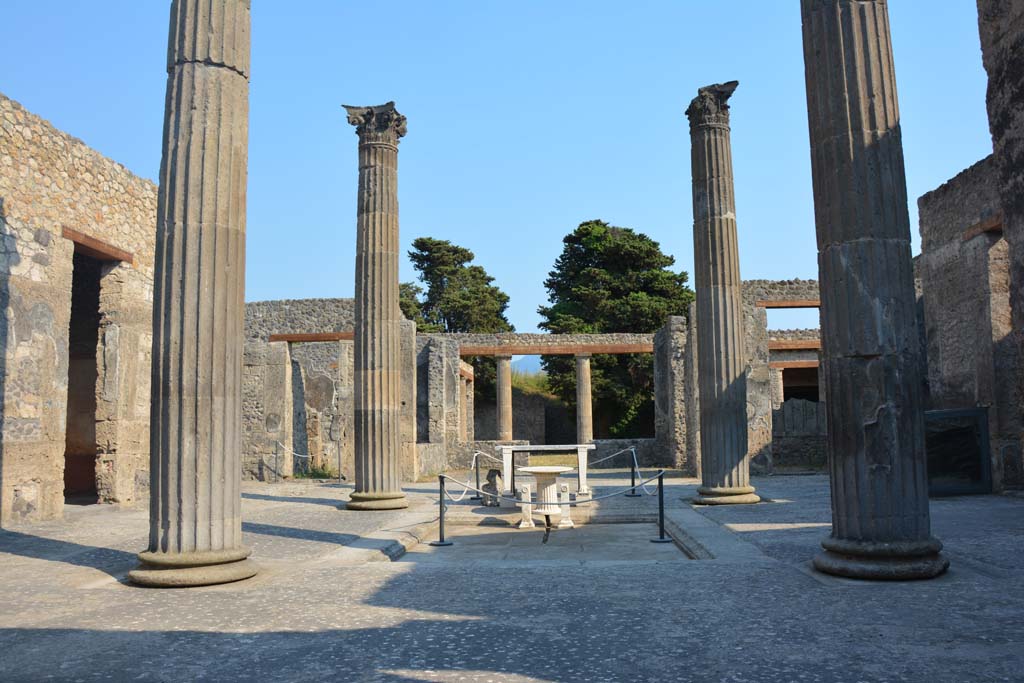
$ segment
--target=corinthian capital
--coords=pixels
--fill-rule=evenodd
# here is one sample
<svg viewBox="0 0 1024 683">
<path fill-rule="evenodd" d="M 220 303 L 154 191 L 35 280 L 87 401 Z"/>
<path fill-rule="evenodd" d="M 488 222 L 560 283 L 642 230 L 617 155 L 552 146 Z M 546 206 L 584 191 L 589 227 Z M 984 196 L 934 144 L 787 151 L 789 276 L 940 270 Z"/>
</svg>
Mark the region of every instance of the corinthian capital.
<svg viewBox="0 0 1024 683">
<path fill-rule="evenodd" d="M 356 127 L 356 132 L 362 144 L 376 142 L 397 145 L 399 139 L 407 133 L 406 117 L 397 112 L 394 101 L 382 105 L 362 107 L 343 105 L 348 114 L 348 122 Z"/>
<path fill-rule="evenodd" d="M 723 84 L 715 84 L 699 88 L 697 97 L 692 100 L 686 112 L 690 122 L 691 129 L 704 126 L 729 126 L 729 107 L 727 102 L 737 87 L 739 81 L 731 81 Z"/>
</svg>

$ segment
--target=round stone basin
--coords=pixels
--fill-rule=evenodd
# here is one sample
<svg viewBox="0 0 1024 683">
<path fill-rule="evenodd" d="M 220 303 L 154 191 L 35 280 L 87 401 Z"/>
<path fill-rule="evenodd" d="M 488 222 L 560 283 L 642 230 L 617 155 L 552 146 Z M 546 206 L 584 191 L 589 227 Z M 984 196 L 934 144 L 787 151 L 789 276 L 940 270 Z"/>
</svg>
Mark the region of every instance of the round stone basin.
<svg viewBox="0 0 1024 683">
<path fill-rule="evenodd" d="M 517 468 L 519 472 L 536 475 L 552 475 L 556 476 L 572 470 L 574 468 L 567 466 L 551 466 L 530 466 Z"/>
<path fill-rule="evenodd" d="M 557 475 L 571 471 L 573 467 L 563 466 L 528 466 L 517 469 L 521 473 L 533 475 L 536 480 L 537 506 L 532 510 L 536 514 L 555 516 L 560 515 L 562 511 L 558 498 Z"/>
</svg>

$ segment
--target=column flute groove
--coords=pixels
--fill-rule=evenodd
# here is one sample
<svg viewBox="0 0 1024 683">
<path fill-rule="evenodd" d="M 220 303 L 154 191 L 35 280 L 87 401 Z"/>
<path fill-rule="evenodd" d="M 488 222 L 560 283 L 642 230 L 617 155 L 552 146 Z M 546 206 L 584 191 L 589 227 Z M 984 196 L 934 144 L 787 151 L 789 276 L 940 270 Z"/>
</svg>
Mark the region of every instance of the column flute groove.
<svg viewBox="0 0 1024 683">
<path fill-rule="evenodd" d="M 828 419 L 828 449 L 833 518 L 831 535 L 821 543 L 825 551 L 814 559 L 815 568 L 832 574 L 869 579 L 931 578 L 945 571 L 949 561 L 940 554 L 942 544 L 931 536 L 923 420 L 923 380 L 915 308 L 905 174 L 886 0 L 801 0 L 805 72 L 821 291 L 822 363 Z"/>
<path fill-rule="evenodd" d="M 358 185 L 354 370 L 355 418 L 354 422 L 355 488 L 346 507 L 353 510 L 376 510 L 406 508 L 409 504 L 401 488 L 399 461 L 400 453 L 400 323 L 402 319 L 398 302 L 398 246 L 399 226 L 397 192 L 397 158 L 399 139 L 406 134 L 406 118 L 397 112 L 392 101 L 384 105 L 369 107 L 345 106 L 349 123 L 355 126 L 359 141 L 359 181 Z"/>
<path fill-rule="evenodd" d="M 706 504 L 756 503 L 760 500 L 749 483 L 749 461 L 747 457 L 746 358 L 742 334 L 741 296 L 731 157 L 728 100 L 739 83 L 733 82 L 702 87 L 686 111 L 690 122 L 694 225 L 695 277 L 698 344 L 698 385 L 700 406 L 701 460 L 701 484 L 696 502 Z"/>
<path fill-rule="evenodd" d="M 241 432 L 242 323 L 244 292 L 244 252 L 250 8 L 248 0 L 174 0 L 171 6 L 162 164 L 160 173 L 154 287 L 150 447 L 151 502 L 149 548 L 138 555 L 142 564 L 128 576 L 136 584 L 152 586 L 198 586 L 245 579 L 256 573 L 256 566 L 247 559 L 250 549 L 241 546 L 241 503 L 239 495 Z"/>
</svg>

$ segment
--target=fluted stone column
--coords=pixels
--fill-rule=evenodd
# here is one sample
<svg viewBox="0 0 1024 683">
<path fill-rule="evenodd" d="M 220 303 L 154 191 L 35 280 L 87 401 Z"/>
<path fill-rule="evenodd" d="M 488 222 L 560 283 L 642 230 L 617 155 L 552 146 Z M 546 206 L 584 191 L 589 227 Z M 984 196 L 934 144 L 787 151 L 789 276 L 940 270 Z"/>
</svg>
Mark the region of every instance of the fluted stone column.
<svg viewBox="0 0 1024 683">
<path fill-rule="evenodd" d="M 513 436 L 512 392 L 511 373 L 511 356 L 497 356 L 497 441 L 511 441 Z"/>
<path fill-rule="evenodd" d="M 370 107 L 346 106 L 349 123 L 355 126 L 359 141 L 359 183 L 357 209 L 356 281 L 355 288 L 354 383 L 355 414 L 354 431 L 355 463 L 355 488 L 346 507 L 352 510 L 378 510 L 404 508 L 409 504 L 401 488 L 401 399 L 400 384 L 402 315 L 399 308 L 398 279 L 399 226 L 397 192 L 397 160 L 399 139 L 406 133 L 406 118 L 397 112 L 393 102 Z"/>
<path fill-rule="evenodd" d="M 940 553 L 942 544 L 931 536 L 923 429 L 922 370 L 918 339 L 905 176 L 887 8 L 884 0 L 802 0 L 803 38 L 820 277 L 823 367 L 826 395 L 833 529 L 814 565 L 821 571 L 851 577 L 881 579 L 929 578 L 943 572 L 949 563 Z"/>
<path fill-rule="evenodd" d="M 698 341 L 698 379 L 700 400 L 701 454 L 701 484 L 696 502 L 707 504 L 757 503 L 759 499 L 749 481 L 749 461 L 747 451 L 746 361 L 744 339 L 741 282 L 739 268 L 731 151 L 728 100 L 739 83 L 734 81 L 700 88 L 686 112 L 690 122 L 694 221 L 695 280 Z"/>
<path fill-rule="evenodd" d="M 587 354 L 580 354 L 575 356 L 576 362 L 576 379 L 577 415 L 576 413 L 577 444 L 586 444 L 593 441 L 592 391 L 591 374 L 591 356 Z"/>
<path fill-rule="evenodd" d="M 128 575 L 134 583 L 155 586 L 193 586 L 229 582 L 252 576 L 257 571 L 242 543 L 240 504 L 241 400 L 248 123 L 250 1 L 246 0 L 174 0 L 171 9 L 162 161 L 160 173 L 154 285 L 150 452 L 150 537 L 148 549 L 139 555 L 142 565 Z"/>
</svg>

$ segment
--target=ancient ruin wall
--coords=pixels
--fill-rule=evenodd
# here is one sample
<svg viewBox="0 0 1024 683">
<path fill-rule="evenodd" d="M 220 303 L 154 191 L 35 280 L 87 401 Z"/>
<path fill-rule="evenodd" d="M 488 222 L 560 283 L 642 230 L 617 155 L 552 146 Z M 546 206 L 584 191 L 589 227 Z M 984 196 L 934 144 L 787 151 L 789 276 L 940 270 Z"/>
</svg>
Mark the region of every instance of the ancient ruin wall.
<svg viewBox="0 0 1024 683">
<path fill-rule="evenodd" d="M 768 346 L 770 336 L 767 326 L 767 310 L 757 304 L 764 301 L 815 301 L 819 299 L 818 281 L 796 279 L 783 281 L 765 280 L 745 280 L 742 285 L 745 342 L 748 358 L 747 385 L 748 452 L 754 472 L 766 472 L 772 469 L 772 435 L 773 381 L 769 366 L 771 359 Z"/>
<path fill-rule="evenodd" d="M 68 375 L 73 243 L 62 236 L 65 227 L 132 254 L 133 264 L 111 262 L 103 264 L 100 293 L 100 327 L 96 363 L 96 478 L 100 501 L 130 503 L 144 497 L 148 486 L 148 435 L 153 273 L 157 187 L 57 129 L 16 102 L 0 95 L 0 301 L 4 308 L 0 375 L 3 379 L 0 523 L 60 516 L 62 509 Z"/>
<path fill-rule="evenodd" d="M 984 66 L 988 75 L 987 108 L 995 160 L 998 171 L 998 186 L 1003 217 L 1003 231 L 1008 250 L 1012 334 L 1006 343 L 1013 346 L 1018 363 L 1024 363 L 1024 84 L 1020 76 L 1024 68 L 1024 4 L 1015 0 L 978 0 L 979 31 Z M 1024 392 L 1024 372 L 1017 370 L 1015 391 L 1018 397 L 1016 408 L 1018 422 L 1024 422 L 1024 405 L 1019 398 Z M 1018 465 L 1013 471 L 1004 473 L 1008 484 L 1024 485 L 1024 469 Z M 1024 433 L 1018 432 L 1019 438 L 1024 440 Z"/>
<path fill-rule="evenodd" d="M 314 298 L 308 299 L 278 300 L 251 302 L 245 304 L 245 327 L 247 339 L 266 341 L 271 334 L 326 332 L 352 332 L 354 327 L 354 300 L 349 298 Z"/>
<path fill-rule="evenodd" d="M 1000 231 L 980 231 L 976 229 L 999 212 L 998 169 L 991 155 L 918 200 L 922 252 L 916 267 L 921 282 L 928 368 L 929 409 L 988 407 L 994 484 L 998 490 L 1004 479 L 1012 483 L 1021 482 L 1020 416 L 1015 349 L 1011 338 L 1010 285 L 1008 245 Z"/>
<path fill-rule="evenodd" d="M 653 341 L 653 333 L 567 334 L 519 333 L 456 333 L 442 335 L 456 342 L 461 346 L 489 346 L 508 347 L 525 345 L 547 347 L 559 347 L 592 344 L 615 345 L 651 345 Z"/>
<path fill-rule="evenodd" d="M 807 329 L 768 329 L 768 337 L 770 341 L 794 341 L 798 340 L 803 341 L 816 340 L 820 340 L 820 329 L 816 328 L 811 328 Z"/>
</svg>

